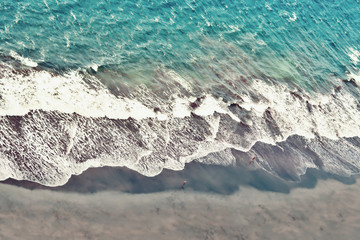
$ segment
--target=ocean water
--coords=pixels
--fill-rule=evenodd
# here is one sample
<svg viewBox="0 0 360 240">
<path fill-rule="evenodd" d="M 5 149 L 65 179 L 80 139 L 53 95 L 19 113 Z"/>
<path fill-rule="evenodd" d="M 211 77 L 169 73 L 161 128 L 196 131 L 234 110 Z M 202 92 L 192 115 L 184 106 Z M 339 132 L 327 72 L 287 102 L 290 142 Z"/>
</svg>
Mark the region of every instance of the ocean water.
<svg viewBox="0 0 360 240">
<path fill-rule="evenodd" d="M 65 184 L 72 174 L 79 174 L 90 167 L 125 166 L 147 176 L 158 175 L 163 169 L 180 170 L 191 160 L 206 164 L 246 167 L 251 170 L 262 170 L 289 181 L 297 181 L 310 167 L 334 174 L 348 176 L 358 173 L 360 168 L 360 92 L 358 87 L 360 60 L 360 1 L 229 1 L 49 1 L 14 1 L 2 0 L 0 7 L 0 177 L 32 181 L 51 186 Z M 248 164 L 254 155 L 255 162 Z"/>
</svg>

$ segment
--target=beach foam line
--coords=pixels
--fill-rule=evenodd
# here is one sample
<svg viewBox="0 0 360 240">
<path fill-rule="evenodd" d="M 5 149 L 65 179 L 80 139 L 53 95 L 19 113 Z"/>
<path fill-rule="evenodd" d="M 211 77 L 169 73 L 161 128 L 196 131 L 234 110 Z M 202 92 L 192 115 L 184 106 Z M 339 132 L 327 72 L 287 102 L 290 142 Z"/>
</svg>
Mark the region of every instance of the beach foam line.
<svg viewBox="0 0 360 240">
<path fill-rule="evenodd" d="M 348 175 L 357 171 L 358 165 L 352 160 L 358 151 L 358 146 L 347 147 L 342 138 L 360 137 L 360 127 L 357 121 L 360 117 L 356 95 L 357 88 L 338 81 L 340 85 L 329 95 L 318 93 L 314 96 L 281 84 L 267 83 L 258 79 L 251 82 L 239 99 L 226 102 L 210 93 L 195 97 L 191 96 L 171 95 L 156 111 L 154 107 L 143 101 L 142 95 L 134 94 L 133 99 L 113 95 L 97 78 L 72 71 L 60 75 L 41 70 L 17 71 L 4 63 L 0 87 L 1 98 L 0 107 L 0 135 L 1 157 L 3 166 L 0 178 L 24 179 L 54 186 L 64 184 L 72 174 L 79 174 L 90 167 L 113 166 L 125 166 L 147 176 L 155 176 L 165 168 L 176 170 L 184 169 L 185 164 L 196 159 L 220 165 L 234 164 L 234 158 L 227 148 L 243 152 L 255 152 L 254 147 L 261 143 L 266 144 L 268 149 L 285 152 L 288 148 L 279 145 L 290 137 L 296 135 L 303 137 L 309 142 L 315 141 L 312 151 L 316 153 L 308 159 L 301 154 L 295 154 L 301 162 L 289 161 L 291 172 L 285 174 L 292 176 L 298 176 L 304 173 L 308 167 L 321 167 L 329 171 Z M 266 161 L 259 157 L 260 167 L 274 174 L 279 174 L 274 168 L 278 165 L 274 160 Z M 316 154 L 329 157 L 328 164 L 316 164 L 312 159 Z M 348 150 L 349 154 L 344 154 L 337 144 Z M 331 146 L 332 150 L 325 150 L 321 144 Z M 222 153 L 221 157 L 211 157 L 211 154 Z"/>
</svg>

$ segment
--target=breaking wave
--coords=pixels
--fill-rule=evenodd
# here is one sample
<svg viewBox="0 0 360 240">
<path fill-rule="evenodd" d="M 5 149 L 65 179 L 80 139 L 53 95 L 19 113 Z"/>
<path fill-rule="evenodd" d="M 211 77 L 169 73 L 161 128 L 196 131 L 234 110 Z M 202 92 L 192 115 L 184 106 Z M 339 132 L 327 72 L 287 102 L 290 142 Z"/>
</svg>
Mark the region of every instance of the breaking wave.
<svg viewBox="0 0 360 240">
<path fill-rule="evenodd" d="M 51 186 L 64 185 L 72 174 L 79 174 L 90 167 L 111 166 L 125 166 L 147 176 L 157 175 L 164 169 L 182 170 L 187 162 L 198 161 L 206 164 L 227 165 L 243 165 L 251 169 L 262 169 L 288 180 L 296 181 L 309 168 L 320 168 L 328 172 L 347 176 L 359 172 L 360 166 L 357 158 L 360 154 L 360 126 L 357 121 L 360 117 L 359 92 L 356 82 L 356 73 L 349 74 L 349 80 L 335 80 L 331 93 L 308 93 L 294 86 L 275 82 L 270 79 L 249 79 L 242 77 L 222 87 L 221 93 L 203 87 L 200 91 L 173 70 L 158 70 L 159 81 L 163 80 L 162 88 L 139 86 L 121 86 L 121 92 L 108 85 L 100 73 L 89 70 L 71 70 L 61 73 L 56 73 L 34 66 L 16 66 L 2 62 L 0 77 L 0 179 L 10 178 L 28 180 Z M 247 165 L 253 156 L 257 156 L 253 164 Z"/>
</svg>

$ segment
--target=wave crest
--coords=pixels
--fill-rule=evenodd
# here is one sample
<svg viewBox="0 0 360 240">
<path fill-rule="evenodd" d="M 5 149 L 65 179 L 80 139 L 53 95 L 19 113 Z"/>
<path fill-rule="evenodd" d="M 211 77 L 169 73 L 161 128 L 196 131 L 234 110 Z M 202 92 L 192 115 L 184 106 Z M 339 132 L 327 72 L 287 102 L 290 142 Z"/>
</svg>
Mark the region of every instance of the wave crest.
<svg viewBox="0 0 360 240">
<path fill-rule="evenodd" d="M 90 167 L 109 166 L 125 166 L 148 176 L 159 174 L 164 168 L 182 170 L 185 164 L 196 159 L 204 163 L 221 165 L 244 164 L 256 154 L 257 162 L 248 168 L 260 168 L 287 179 L 293 180 L 304 174 L 307 168 L 321 168 L 333 173 L 348 175 L 358 172 L 359 166 L 353 159 L 360 154 L 358 141 L 360 127 L 356 120 L 360 118 L 357 88 L 341 81 L 331 94 L 323 94 L 319 93 L 314 96 L 281 84 L 269 83 L 254 79 L 238 97 L 225 100 L 215 97 L 209 91 L 200 96 L 182 94 L 181 82 L 176 74 L 170 74 L 179 85 L 166 100 L 153 98 L 149 92 L 134 92 L 131 97 L 120 97 L 113 94 L 99 81 L 92 76 L 76 72 L 72 72 L 61 75 L 33 69 L 24 74 L 4 64 L 1 78 L 0 129 L 0 148 L 2 169 L 0 178 L 5 179 L 9 177 L 33 181 L 52 186 L 64 184 L 72 174 L 79 174 Z"/>
</svg>

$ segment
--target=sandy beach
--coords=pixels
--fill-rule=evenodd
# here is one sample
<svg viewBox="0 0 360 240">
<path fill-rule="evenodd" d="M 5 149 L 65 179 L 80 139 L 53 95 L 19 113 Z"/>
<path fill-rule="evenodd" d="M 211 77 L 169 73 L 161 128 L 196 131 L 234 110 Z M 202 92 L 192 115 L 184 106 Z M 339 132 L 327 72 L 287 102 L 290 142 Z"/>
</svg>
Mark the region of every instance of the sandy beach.
<svg viewBox="0 0 360 240">
<path fill-rule="evenodd" d="M 86 194 L 59 192 L 38 189 L 30 190 L 15 186 L 0 184 L 0 219 L 0 239 L 355 239 L 360 231 L 360 201 L 358 197 L 360 190 L 360 183 L 348 185 L 332 180 L 321 180 L 314 189 L 297 188 L 292 190 L 289 194 L 261 191 L 248 187 L 243 187 L 237 192 L 231 195 L 199 193 L 188 190 L 146 194 L 128 194 L 111 191 L 100 192 L 92 194 Z"/>
</svg>

